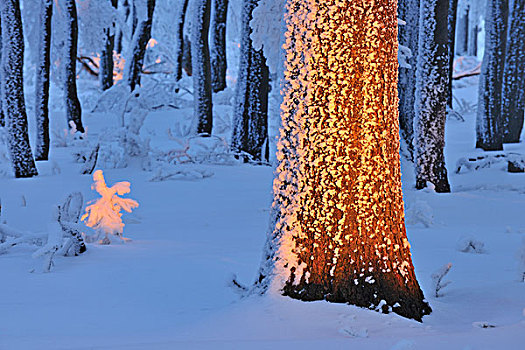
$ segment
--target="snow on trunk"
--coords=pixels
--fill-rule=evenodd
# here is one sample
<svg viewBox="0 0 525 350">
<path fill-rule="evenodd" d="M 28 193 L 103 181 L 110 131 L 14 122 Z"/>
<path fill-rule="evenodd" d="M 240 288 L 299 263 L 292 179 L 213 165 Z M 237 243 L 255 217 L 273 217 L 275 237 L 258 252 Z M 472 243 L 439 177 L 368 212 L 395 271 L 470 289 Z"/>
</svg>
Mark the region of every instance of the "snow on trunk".
<svg viewBox="0 0 525 350">
<path fill-rule="evenodd" d="M 2 101 L 2 105 L 5 115 L 5 122 L 8 132 L 8 147 L 11 160 L 14 169 L 15 177 L 31 177 L 38 174 L 32 154 L 29 142 L 27 118 L 25 104 L 23 86 L 24 44 L 20 7 L 19 0 L 5 0 L 0 3 L 2 34 L 2 41 L 1 74 L 3 81 L 1 95 Z"/>
<path fill-rule="evenodd" d="M 64 85 L 65 99 L 66 115 L 69 127 L 74 123 L 74 128 L 81 133 L 85 132 L 82 122 L 81 116 L 82 112 L 80 102 L 78 98 L 76 79 L 77 43 L 78 45 L 78 20 L 75 0 L 64 0 L 64 11 L 66 18 L 65 22 L 66 38 L 65 42 L 64 73 Z"/>
<path fill-rule="evenodd" d="M 457 20 L 455 38 L 456 45 L 455 46 L 455 54 L 459 56 L 463 56 L 467 55 L 468 51 L 468 33 L 469 11 L 468 0 L 458 0 L 457 16 Z"/>
<path fill-rule="evenodd" d="M 503 125 L 501 104 L 503 79 L 507 36 L 508 12 L 508 0 L 487 0 L 485 51 L 482 64 L 479 84 L 477 117 L 476 124 L 476 148 L 480 148 L 486 151 L 492 151 L 503 150 Z"/>
<path fill-rule="evenodd" d="M 138 19 L 137 12 L 137 6 L 133 2 L 133 7 L 135 16 L 133 22 L 137 21 L 130 44 L 130 48 L 127 56 L 125 69 L 124 78 L 130 88 L 130 91 L 134 91 L 137 86 L 140 86 L 140 82 L 144 58 L 148 43 L 151 38 L 151 30 L 155 5 L 155 0 L 142 0 L 146 4 L 142 3 L 140 9 L 144 10 L 146 17 Z"/>
<path fill-rule="evenodd" d="M 399 44 L 409 48 L 412 55 L 407 61 L 411 68 L 400 67 L 399 72 L 399 81 L 398 86 L 400 123 L 401 135 L 408 145 L 408 149 L 411 155 L 413 155 L 413 141 L 414 135 L 413 124 L 415 116 L 415 111 L 414 107 L 415 99 L 416 71 L 418 52 L 419 22 L 420 4 L 420 0 L 399 1 L 398 14 L 399 18 L 407 23 L 399 28 L 398 36 L 399 40 Z"/>
<path fill-rule="evenodd" d="M 211 0 L 196 0 L 194 9 L 191 34 L 192 34 L 191 50 L 194 93 L 194 117 L 197 125 L 196 130 L 197 134 L 204 134 L 211 135 L 213 126 L 212 103 L 211 71 L 210 62 L 210 54 L 208 37 L 210 22 L 211 4 Z"/>
<path fill-rule="evenodd" d="M 453 86 L 452 81 L 454 60 L 455 46 L 455 42 L 456 24 L 457 18 L 458 0 L 449 0 L 448 23 L 448 46 L 449 52 L 448 69 L 448 73 L 447 104 L 451 110 L 453 107 Z"/>
<path fill-rule="evenodd" d="M 104 38 L 101 52 L 100 61 L 99 78 L 100 84 L 100 88 L 105 91 L 113 86 L 113 71 L 114 67 L 113 54 L 115 43 L 115 23 L 113 21 L 109 26 L 104 29 Z M 111 4 L 116 10 L 118 5 L 118 0 L 111 0 Z"/>
<path fill-rule="evenodd" d="M 184 39 L 184 27 L 188 6 L 189 0 L 183 0 L 179 15 L 178 14 L 177 20 L 177 33 L 176 37 L 177 43 L 177 47 L 178 53 L 177 51 L 176 66 L 176 81 L 180 81 L 182 78 L 183 62 L 184 44 L 185 46 Z"/>
<path fill-rule="evenodd" d="M 214 4 L 214 13 L 211 27 L 213 32 L 211 36 L 212 40 L 211 45 L 211 70 L 212 86 L 213 92 L 218 92 L 226 89 L 226 75 L 227 67 L 226 44 L 226 25 L 228 4 L 228 0 L 213 0 Z"/>
<path fill-rule="evenodd" d="M 49 100 L 50 70 L 51 26 L 52 21 L 53 4 L 52 0 L 41 0 L 40 5 L 39 50 L 35 88 L 35 106 L 36 128 L 35 160 L 48 160 L 50 143 L 49 130 L 49 121 L 48 104 Z"/>
<path fill-rule="evenodd" d="M 234 112 L 231 146 L 233 151 L 239 153 L 247 153 L 254 161 L 268 160 L 268 104 L 269 82 L 269 72 L 262 49 L 255 50 L 250 36 L 252 31 L 250 27 L 253 11 L 257 4 L 258 0 L 245 0 L 243 4 L 242 20 L 241 51 Z"/>
<path fill-rule="evenodd" d="M 421 0 L 419 43 L 418 60 L 416 78 L 416 96 L 415 107 L 416 117 L 414 125 L 414 136 L 416 175 L 416 189 L 424 189 L 430 182 L 435 188 L 436 192 L 450 192 L 444 156 L 447 97 L 448 67 L 448 38 L 447 21 L 449 0 Z"/>
<path fill-rule="evenodd" d="M 514 0 L 511 15 L 509 20 L 510 26 L 505 63 L 503 81 L 502 104 L 503 133 L 504 143 L 519 143 L 524 121 L 525 97 L 525 1 Z"/>
</svg>

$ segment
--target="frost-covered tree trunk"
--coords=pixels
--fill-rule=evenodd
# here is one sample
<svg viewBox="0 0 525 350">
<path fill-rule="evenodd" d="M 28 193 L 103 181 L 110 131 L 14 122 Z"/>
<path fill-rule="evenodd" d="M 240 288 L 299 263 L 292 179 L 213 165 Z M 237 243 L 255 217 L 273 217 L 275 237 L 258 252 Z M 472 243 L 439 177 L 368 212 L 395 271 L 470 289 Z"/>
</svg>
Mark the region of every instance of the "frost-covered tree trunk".
<svg viewBox="0 0 525 350">
<path fill-rule="evenodd" d="M 405 230 L 400 176 L 399 135 L 397 84 L 398 61 L 397 54 L 397 0 L 323 0 L 289 0 L 287 4 L 286 63 L 281 135 L 278 147 L 278 165 L 274 182 L 274 224 L 269 235 L 260 277 L 256 283 L 263 291 L 269 288 L 285 295 L 305 301 L 320 300 L 349 303 L 386 312 L 390 311 L 418 320 L 431 311 L 416 280 Z"/>
<path fill-rule="evenodd" d="M 125 75 L 127 83 L 132 91 L 138 86 L 140 86 L 141 73 L 142 71 L 144 58 L 148 43 L 151 38 L 151 30 L 155 5 L 155 0 L 142 0 L 146 2 L 146 17 L 141 19 L 138 23 L 134 31 L 130 46 L 130 51 L 127 57 Z"/>
<path fill-rule="evenodd" d="M 416 116 L 414 125 L 415 137 L 416 189 L 424 189 L 428 183 L 434 184 L 436 192 L 450 192 L 444 156 L 448 77 L 448 38 L 447 21 L 449 0 L 421 0 L 419 44 L 418 59 L 416 79 L 416 100 L 415 104 Z"/>
<path fill-rule="evenodd" d="M 448 72 L 447 97 L 447 104 L 452 110 L 453 106 L 453 78 L 452 80 L 453 72 L 454 58 L 455 48 L 456 26 L 457 14 L 458 0 L 449 0 L 448 21 L 448 42 L 449 54 L 448 65 L 449 63 Z"/>
<path fill-rule="evenodd" d="M 36 128 L 35 160 L 48 160 L 50 143 L 49 130 L 49 118 L 48 107 L 50 79 L 50 65 L 51 31 L 53 4 L 53 0 L 41 0 L 40 4 L 39 51 L 35 88 L 35 106 Z"/>
<path fill-rule="evenodd" d="M 479 22 L 479 13 L 478 4 L 474 5 L 469 7 L 469 16 L 468 43 L 468 56 L 477 56 L 478 52 L 478 35 L 480 31 Z M 472 1 L 471 4 L 472 5 Z"/>
<path fill-rule="evenodd" d="M 401 135 L 406 142 L 411 156 L 413 153 L 413 138 L 414 136 L 413 123 L 415 116 L 414 104 L 415 100 L 416 70 L 418 50 L 420 0 L 411 0 L 407 1 L 399 1 L 399 9 L 398 7 L 399 18 L 407 23 L 399 28 L 399 44 L 407 47 L 412 51 L 412 56 L 407 60 L 411 68 L 399 67 L 399 81 L 398 85 L 399 97 L 399 110 Z"/>
<path fill-rule="evenodd" d="M 102 48 L 100 59 L 99 79 L 100 83 L 100 88 L 103 90 L 107 90 L 113 86 L 113 71 L 114 67 L 113 54 L 115 43 L 115 23 L 111 23 L 109 26 L 104 29 L 104 42 Z M 118 5 L 118 0 L 111 0 L 112 5 L 116 10 Z"/>
<path fill-rule="evenodd" d="M 75 0 L 64 0 L 65 26 L 66 36 L 64 66 L 64 87 L 65 97 L 66 115 L 69 127 L 73 121 L 76 129 L 83 134 L 85 131 L 82 122 L 81 116 L 82 112 L 80 102 L 78 98 L 76 80 L 76 67 L 77 55 L 78 33 L 78 20 Z"/>
<path fill-rule="evenodd" d="M 469 7 L 465 5 L 458 7 L 457 21 L 456 36 L 456 48 L 455 53 L 459 56 L 463 56 L 467 55 L 468 51 L 468 35 L 469 11 Z"/>
<path fill-rule="evenodd" d="M 504 143 L 515 143 L 519 142 L 524 122 L 525 96 L 525 1 L 514 0 L 510 20 L 510 27 L 505 60 L 505 64 L 503 80 L 502 105 L 502 116 L 504 127 Z"/>
<path fill-rule="evenodd" d="M 488 0 L 487 3 L 485 49 L 479 84 L 478 107 L 476 125 L 476 148 L 480 148 L 487 151 L 503 150 L 503 123 L 501 109 L 502 88 L 505 58 L 507 36 L 508 12 L 508 0 Z"/>
<path fill-rule="evenodd" d="M 234 112 L 231 145 L 233 152 L 247 152 L 255 161 L 261 161 L 266 156 L 263 148 L 268 139 L 268 104 L 269 82 L 269 71 L 262 49 L 255 51 L 250 35 L 252 31 L 250 24 L 253 11 L 257 4 L 258 0 L 244 0 L 242 14 L 241 51 Z"/>
<path fill-rule="evenodd" d="M 0 95 L 0 127 L 4 127 L 5 125 L 5 118 L 3 108 L 3 97 L 2 99 Z M 1 61 L 3 48 L 2 50 L 2 40 L 1 21 L 1 16 L 0 19 L 0 63 Z M 0 91 L 2 91 L 3 79 L 2 73 L 0 69 Z M 1 7 L 0 10 L 1 12 Z"/>
<path fill-rule="evenodd" d="M 214 13 L 211 26 L 212 30 L 211 53 L 211 66 L 212 88 L 213 92 L 218 92 L 226 89 L 226 72 L 227 68 L 226 49 L 226 25 L 228 4 L 228 0 L 213 0 L 214 8 Z"/>
<path fill-rule="evenodd" d="M 0 4 L 1 17 L 2 37 L 1 75 L 3 79 L 1 94 L 2 103 L 5 117 L 5 122 L 8 132 L 8 148 L 15 175 L 17 178 L 34 176 L 38 174 L 29 143 L 27 119 L 25 104 L 23 86 L 24 44 L 20 7 L 19 0 L 3 0 Z"/>
<path fill-rule="evenodd" d="M 211 78 L 210 55 L 208 36 L 210 23 L 211 5 L 211 0 L 196 0 L 193 19 L 191 51 L 194 93 L 194 113 L 197 124 L 197 133 L 211 135 L 213 123 L 212 110 L 212 97 Z"/>
<path fill-rule="evenodd" d="M 184 33 L 184 27 L 187 11 L 189 0 L 182 0 L 181 13 L 180 11 L 179 16 L 177 19 L 177 38 L 176 36 L 178 50 L 177 55 L 176 78 L 176 82 L 182 79 L 183 62 L 183 58 L 185 46 Z"/>
</svg>

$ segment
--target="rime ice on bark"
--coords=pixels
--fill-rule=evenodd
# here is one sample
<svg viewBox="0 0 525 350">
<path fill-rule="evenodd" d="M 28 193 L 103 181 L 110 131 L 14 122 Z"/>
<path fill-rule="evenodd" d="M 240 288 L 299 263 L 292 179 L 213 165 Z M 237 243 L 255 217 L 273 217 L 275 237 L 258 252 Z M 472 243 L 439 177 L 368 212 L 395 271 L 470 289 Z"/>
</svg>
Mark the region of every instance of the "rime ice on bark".
<svg viewBox="0 0 525 350">
<path fill-rule="evenodd" d="M 412 53 L 412 57 L 408 59 L 408 63 L 412 68 L 399 68 L 399 84 L 398 82 L 400 124 L 401 134 L 408 146 L 410 153 L 413 154 L 413 141 L 414 135 L 413 124 L 415 116 L 414 104 L 415 102 L 416 76 L 416 71 L 418 52 L 419 22 L 420 4 L 420 0 L 399 1 L 398 17 L 407 23 L 399 28 L 399 44 L 408 47 Z"/>
<path fill-rule="evenodd" d="M 144 57 L 148 43 L 151 37 L 151 30 L 155 5 L 155 0 L 142 0 L 141 4 L 146 16 L 145 18 L 137 18 L 137 25 L 133 32 L 129 50 L 127 57 L 124 76 L 131 91 L 135 90 L 136 86 L 140 84 L 140 80 L 143 64 Z M 134 4 L 134 8 L 136 8 L 135 3 Z"/>
<path fill-rule="evenodd" d="M 199 134 L 206 134 L 211 135 L 213 126 L 212 107 L 211 75 L 210 58 L 208 35 L 210 22 L 211 0 L 197 0 L 194 7 L 191 50 L 194 93 L 194 117 L 197 123 L 196 132 Z"/>
<path fill-rule="evenodd" d="M 39 40 L 39 58 L 36 77 L 35 90 L 35 112 L 37 128 L 36 133 L 35 160 L 48 160 L 50 143 L 49 134 L 49 118 L 48 113 L 50 64 L 51 27 L 52 12 L 53 4 L 52 0 L 41 0 L 40 17 Z"/>
<path fill-rule="evenodd" d="M 524 122 L 525 96 L 525 5 L 525 1 L 514 0 L 511 14 L 509 19 L 510 27 L 506 54 L 505 59 L 505 66 L 503 80 L 502 107 L 503 133 L 503 143 L 515 143 L 519 142 Z"/>
<path fill-rule="evenodd" d="M 400 175 L 399 140 L 397 94 L 397 0 L 366 0 L 344 1 L 291 0 L 287 3 L 285 47 L 286 51 L 284 99 L 282 106 L 282 125 L 278 147 L 272 222 L 259 279 L 256 284 L 264 291 L 268 288 L 301 300 L 327 300 L 374 308 L 378 305 L 386 313 L 390 306 L 394 312 L 419 320 L 430 311 L 416 280 L 405 230 Z"/>
<path fill-rule="evenodd" d="M 1 16 L 2 38 L 1 76 L 3 81 L 1 93 L 2 103 L 5 114 L 5 122 L 8 132 L 8 144 L 9 152 L 14 171 L 16 177 L 31 177 L 37 175 L 37 171 L 29 143 L 27 118 L 24 99 L 23 82 L 24 44 L 19 0 L 4 0 L 0 5 Z"/>
<path fill-rule="evenodd" d="M 503 74 L 504 69 L 507 34 L 508 12 L 508 0 L 487 0 L 485 51 L 481 70 L 481 74 L 479 84 L 478 107 L 476 125 L 476 148 L 481 148 L 486 151 L 503 150 L 503 122 L 501 112 L 501 105 Z"/>
<path fill-rule="evenodd" d="M 268 145 L 268 104 L 269 72 L 262 49 L 255 50 L 252 45 L 250 22 L 252 18 L 252 12 L 257 4 L 257 0 L 245 0 L 243 3 L 241 45 L 241 54 L 237 84 L 236 97 L 234 108 L 233 129 L 231 145 L 234 152 L 244 152 L 249 154 L 254 160 L 259 161 L 264 159 L 268 160 L 268 152 L 262 148 Z"/>
<path fill-rule="evenodd" d="M 226 72 L 227 68 L 226 49 L 226 24 L 228 4 L 228 0 L 213 0 L 214 6 L 214 14 L 211 27 L 213 31 L 211 37 L 212 37 L 211 52 L 211 75 L 213 92 L 218 92 L 224 90 L 226 87 Z"/>
<path fill-rule="evenodd" d="M 448 71 L 448 32 L 447 28 L 448 0 L 421 0 L 419 44 L 416 79 L 416 97 L 415 106 L 416 118 L 414 122 L 414 139 L 416 174 L 416 188 L 421 189 L 426 187 L 428 181 L 434 185 L 437 192 L 450 192 L 444 156 Z"/>
<path fill-rule="evenodd" d="M 130 192 L 130 182 L 119 182 L 111 187 L 107 186 L 104 179 L 102 170 L 97 170 L 93 175 L 94 183 L 91 188 L 102 196 L 92 204 L 86 207 L 86 212 L 81 219 L 85 222 L 86 226 L 93 228 L 99 234 L 104 234 L 105 238 L 101 242 L 107 244 L 110 242 L 109 235 L 114 235 L 121 239 L 125 239 L 122 236 L 124 225 L 121 218 L 122 215 L 121 210 L 130 212 L 140 204 L 132 199 L 118 197 Z"/>
</svg>

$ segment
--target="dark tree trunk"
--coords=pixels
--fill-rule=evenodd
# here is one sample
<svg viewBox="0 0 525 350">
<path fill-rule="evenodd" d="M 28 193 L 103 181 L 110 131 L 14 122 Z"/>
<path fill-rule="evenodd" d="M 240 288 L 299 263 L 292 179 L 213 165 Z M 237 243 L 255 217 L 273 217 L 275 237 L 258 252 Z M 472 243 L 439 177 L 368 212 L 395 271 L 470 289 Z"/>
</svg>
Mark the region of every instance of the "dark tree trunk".
<svg viewBox="0 0 525 350">
<path fill-rule="evenodd" d="M 36 127 L 36 135 L 35 160 L 48 160 L 50 143 L 49 130 L 49 122 L 48 109 L 50 78 L 50 65 L 51 29 L 53 6 L 53 0 L 42 0 L 40 12 L 39 45 L 39 52 L 35 88 L 35 105 Z"/>
<path fill-rule="evenodd" d="M 411 68 L 399 67 L 399 80 L 398 84 L 399 100 L 399 118 L 401 134 L 407 145 L 411 156 L 413 156 L 413 141 L 414 135 L 413 124 L 415 116 L 415 111 L 414 107 L 415 99 L 416 71 L 418 52 L 419 22 L 420 4 L 420 0 L 412 0 L 410 1 L 399 1 L 399 18 L 406 22 L 406 25 L 400 27 L 398 35 L 399 39 L 399 44 L 408 47 L 412 53 L 412 57 L 407 60 Z"/>
<path fill-rule="evenodd" d="M 468 25 L 469 21 L 469 8 L 467 7 L 458 14 L 457 26 L 456 33 L 456 55 L 460 56 L 464 56 L 468 54 L 468 41 L 469 29 Z"/>
<path fill-rule="evenodd" d="M 214 14 L 212 24 L 213 31 L 212 33 L 211 56 L 211 66 L 212 86 L 213 92 L 218 92 L 226 89 L 226 72 L 227 68 L 226 47 L 226 24 L 227 18 L 228 0 L 214 0 Z"/>
<path fill-rule="evenodd" d="M 83 134 L 85 131 L 82 122 L 81 116 L 82 112 L 80 102 L 78 98 L 76 80 L 77 42 L 78 44 L 78 21 L 75 0 L 65 0 L 64 10 L 66 18 L 65 24 L 67 37 L 65 51 L 66 56 L 64 60 L 64 68 L 65 72 L 64 77 L 65 103 L 67 120 L 70 127 L 73 122 L 76 129 Z"/>
<path fill-rule="evenodd" d="M 431 311 L 416 280 L 405 230 L 400 175 L 397 82 L 397 0 L 353 1 L 324 0 L 321 7 L 307 0 L 289 0 L 287 4 L 285 82 L 283 90 L 282 123 L 277 158 L 279 162 L 274 183 L 274 225 L 269 236 L 265 259 L 257 285 L 304 301 L 323 300 L 352 304 L 386 312 L 392 311 L 403 316 L 419 320 Z M 335 20 L 354 25 L 334 25 Z"/>
<path fill-rule="evenodd" d="M 142 71 L 144 58 L 148 43 L 151 37 L 151 31 L 153 16 L 155 5 L 155 0 L 147 0 L 147 19 L 138 23 L 133 35 L 130 46 L 131 46 L 130 54 L 128 56 L 128 60 L 126 63 L 126 72 L 127 82 L 132 92 L 135 89 L 137 85 L 140 86 L 141 73 Z"/>
<path fill-rule="evenodd" d="M 115 23 L 111 23 L 110 26 L 104 29 L 104 42 L 101 53 L 99 75 L 100 86 L 102 90 L 107 90 L 113 86 L 113 71 L 114 67 L 113 54 L 115 43 Z M 111 0 L 112 5 L 116 10 L 118 5 L 118 0 Z"/>
<path fill-rule="evenodd" d="M 525 1 L 513 0 L 513 7 L 510 18 L 510 26 L 505 63 L 503 82 L 502 105 L 502 116 L 504 127 L 504 143 L 519 143 L 524 121 L 525 95 Z"/>
<path fill-rule="evenodd" d="M 210 22 L 211 4 L 211 0 L 196 0 L 192 32 L 192 62 L 194 94 L 194 107 L 195 117 L 198 122 L 197 129 L 197 133 L 211 135 L 213 123 L 212 110 L 211 68 L 210 65 L 210 55 L 208 38 Z"/>
<path fill-rule="evenodd" d="M 185 49 L 187 51 L 191 51 L 191 48 L 186 47 L 184 32 L 184 27 L 187 11 L 189 0 L 182 0 L 182 6 L 181 11 L 179 15 L 178 22 L 177 36 L 176 38 L 178 45 L 176 73 L 176 81 L 180 81 L 182 78 L 183 62 L 185 61 L 183 60 Z M 191 65 L 191 53 L 190 55 L 190 67 Z"/>
<path fill-rule="evenodd" d="M 184 36 L 182 52 L 182 67 L 188 76 L 192 76 L 193 72 L 192 63 L 192 56 L 191 47 L 192 47 L 190 38 L 188 36 Z"/>
<path fill-rule="evenodd" d="M 0 3 L 2 36 L 2 44 L 3 50 L 1 60 L 1 73 L 3 80 L 1 95 L 8 134 L 8 148 L 15 175 L 17 178 L 34 176 L 38 174 L 32 154 L 29 142 L 27 118 L 25 104 L 23 86 L 24 44 L 20 7 L 19 0 L 4 0 Z"/>
<path fill-rule="evenodd" d="M 449 0 L 421 0 L 421 8 L 419 48 L 417 71 L 416 97 L 415 144 L 416 188 L 421 190 L 427 186 L 427 182 L 433 184 L 437 193 L 450 192 L 444 155 L 448 76 L 448 64 L 449 60 L 447 20 L 449 7 Z"/>
<path fill-rule="evenodd" d="M 448 61 L 449 65 L 448 69 L 447 100 L 447 104 L 452 110 L 453 106 L 453 78 L 452 80 L 453 72 L 454 58 L 455 48 L 456 26 L 457 14 L 458 0 L 449 0 L 448 21 L 448 40 L 449 56 Z"/>
<path fill-rule="evenodd" d="M 480 148 L 486 151 L 490 151 L 503 150 L 503 125 L 501 103 L 503 78 L 505 59 L 508 17 L 508 0 L 487 0 L 486 28 L 485 51 L 482 65 L 479 85 L 478 106 L 476 126 L 476 148 Z"/>
<path fill-rule="evenodd" d="M 468 42 L 468 55 L 471 56 L 477 56 L 478 52 L 478 34 L 480 31 L 480 29 L 477 23 L 477 19 L 471 18 L 469 18 Z"/>
<path fill-rule="evenodd" d="M 256 161 L 261 161 L 266 156 L 263 148 L 268 139 L 268 104 L 269 82 L 269 71 L 262 50 L 255 50 L 250 37 L 251 31 L 250 25 L 253 10 L 257 4 L 258 0 L 244 0 L 242 15 L 241 56 L 240 60 L 234 111 L 232 140 L 231 145 L 233 151 L 239 153 L 244 152 L 248 154 Z"/>
</svg>

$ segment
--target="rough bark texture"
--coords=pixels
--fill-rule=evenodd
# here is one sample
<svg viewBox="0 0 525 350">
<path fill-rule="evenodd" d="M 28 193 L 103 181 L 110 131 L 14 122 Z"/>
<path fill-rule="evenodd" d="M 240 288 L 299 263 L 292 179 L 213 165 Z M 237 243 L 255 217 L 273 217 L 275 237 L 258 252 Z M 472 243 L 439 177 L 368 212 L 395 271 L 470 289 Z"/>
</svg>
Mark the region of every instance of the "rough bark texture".
<svg viewBox="0 0 525 350">
<path fill-rule="evenodd" d="M 457 14 L 456 42 L 456 55 L 460 56 L 464 56 L 468 54 L 468 35 L 469 27 L 468 29 L 469 17 L 469 9 L 466 5 L 464 9 Z"/>
<path fill-rule="evenodd" d="M 453 107 L 453 78 L 452 80 L 453 73 L 454 57 L 455 49 L 456 27 L 458 0 L 449 0 L 448 21 L 448 44 L 449 54 L 448 65 L 449 63 L 448 72 L 447 97 L 447 104 L 451 110 Z"/>
<path fill-rule="evenodd" d="M 418 320 L 431 311 L 416 280 L 405 230 L 400 175 L 398 104 L 397 89 L 397 0 L 364 0 L 342 1 L 292 0 L 287 3 L 286 64 L 281 136 L 278 146 L 278 166 L 274 183 L 274 226 L 270 234 L 259 284 L 301 300 L 323 300 L 348 303 L 398 314 Z"/>
<path fill-rule="evenodd" d="M 66 38 L 64 65 L 64 83 L 66 115 L 69 126 L 71 126 L 71 122 L 73 122 L 76 129 L 82 133 L 85 132 L 82 122 L 81 116 L 82 112 L 80 102 L 78 98 L 76 80 L 77 42 L 78 44 L 78 21 L 75 0 L 64 0 L 64 11 L 66 18 L 65 22 Z"/>
<path fill-rule="evenodd" d="M 210 62 L 210 54 L 208 37 L 210 22 L 211 4 L 211 0 L 196 0 L 192 32 L 192 62 L 194 95 L 194 113 L 197 124 L 197 133 L 211 135 L 213 126 L 212 107 L 211 71 Z"/>
<path fill-rule="evenodd" d="M 226 25 L 228 4 L 228 0 L 214 0 L 214 14 L 211 27 L 213 30 L 211 37 L 212 37 L 211 48 L 211 66 L 212 88 L 213 92 L 218 92 L 226 89 L 226 74 L 227 68 L 226 45 Z"/>
<path fill-rule="evenodd" d="M 5 118 L 3 108 L 2 106 L 3 102 L 3 98 L 0 97 L 0 126 L 3 127 L 5 126 Z M 2 54 L 2 39 L 1 20 L 1 16 L 0 19 L 0 60 L 1 62 Z M 1 70 L 0 71 L 0 91 L 2 90 L 3 80 L 3 78 Z M 1 12 L 1 7 L 0 10 Z"/>
<path fill-rule="evenodd" d="M 487 0 L 485 51 L 481 71 L 479 84 L 478 107 L 476 125 L 476 148 L 480 148 L 486 151 L 503 150 L 503 122 L 501 112 L 501 108 L 502 88 L 506 48 L 508 16 L 508 0 Z"/>
<path fill-rule="evenodd" d="M 107 90 L 113 86 L 113 71 L 114 67 L 113 54 L 115 43 L 115 23 L 111 23 L 110 26 L 104 29 L 104 42 L 101 53 L 100 62 L 99 76 L 100 86 L 102 90 Z M 118 0 L 111 0 L 112 5 L 116 10 L 118 5 Z"/>
<path fill-rule="evenodd" d="M 178 51 L 177 56 L 176 77 L 176 81 L 182 80 L 183 61 L 185 45 L 184 34 L 184 27 L 185 21 L 189 0 L 183 0 L 181 10 L 178 20 L 177 38 L 176 36 Z M 190 63 L 191 61 L 191 53 L 190 55 Z"/>
<path fill-rule="evenodd" d="M 505 60 L 505 64 L 503 80 L 502 105 L 502 115 L 504 131 L 503 133 L 504 143 L 519 143 L 524 121 L 525 95 L 525 9 L 525 1 L 514 0 L 510 20 L 510 27 Z"/>
<path fill-rule="evenodd" d="M 418 53 L 419 21 L 419 14 L 420 0 L 413 0 L 409 1 L 399 1 L 398 17 L 407 23 L 398 30 L 399 44 L 408 47 L 412 53 L 412 57 L 407 60 L 411 68 L 399 67 L 399 81 L 398 85 L 399 99 L 399 108 L 401 135 L 406 142 L 411 155 L 413 155 L 413 138 L 414 136 L 413 123 L 415 116 L 414 105 L 415 101 L 416 69 Z"/>
<path fill-rule="evenodd" d="M 15 177 L 31 177 L 38 174 L 32 154 L 29 142 L 27 118 L 25 104 L 23 86 L 24 42 L 21 17 L 20 4 L 18 0 L 4 0 L 0 3 L 2 36 L 2 41 L 3 53 L 1 59 L 1 73 L 3 80 L 1 95 L 2 100 L 6 126 L 8 131 L 8 147 L 11 160 L 14 169 Z"/>
<path fill-rule="evenodd" d="M 268 139 L 268 104 L 269 82 L 269 71 L 262 50 L 255 50 L 250 36 L 252 31 L 250 25 L 253 10 L 257 4 L 258 0 L 245 0 L 243 4 L 241 44 L 241 53 L 234 111 L 232 141 L 232 150 L 239 153 L 244 152 L 248 154 L 256 161 L 261 161 L 264 157 L 264 146 Z"/>
<path fill-rule="evenodd" d="M 140 86 L 140 82 L 144 58 L 148 43 L 151 38 L 151 30 L 155 5 L 155 0 L 146 0 L 147 10 L 146 18 L 136 25 L 130 45 L 130 51 L 127 58 L 125 75 L 127 83 L 132 91 L 138 86 Z"/>
<path fill-rule="evenodd" d="M 50 59 L 51 29 L 53 4 L 52 0 L 42 0 L 40 12 L 39 45 L 39 52 L 35 86 L 35 103 L 36 133 L 35 160 L 48 160 L 50 143 L 49 130 L 49 117 L 48 108 L 50 79 Z"/>
<path fill-rule="evenodd" d="M 449 64 L 447 23 L 449 0 L 421 0 L 421 8 L 418 64 L 417 68 L 416 101 L 415 107 L 416 113 L 415 127 L 416 189 L 426 188 L 428 182 L 434 184 L 436 192 L 450 192 L 444 156 L 447 96 L 448 80 L 448 64 Z"/>
</svg>

